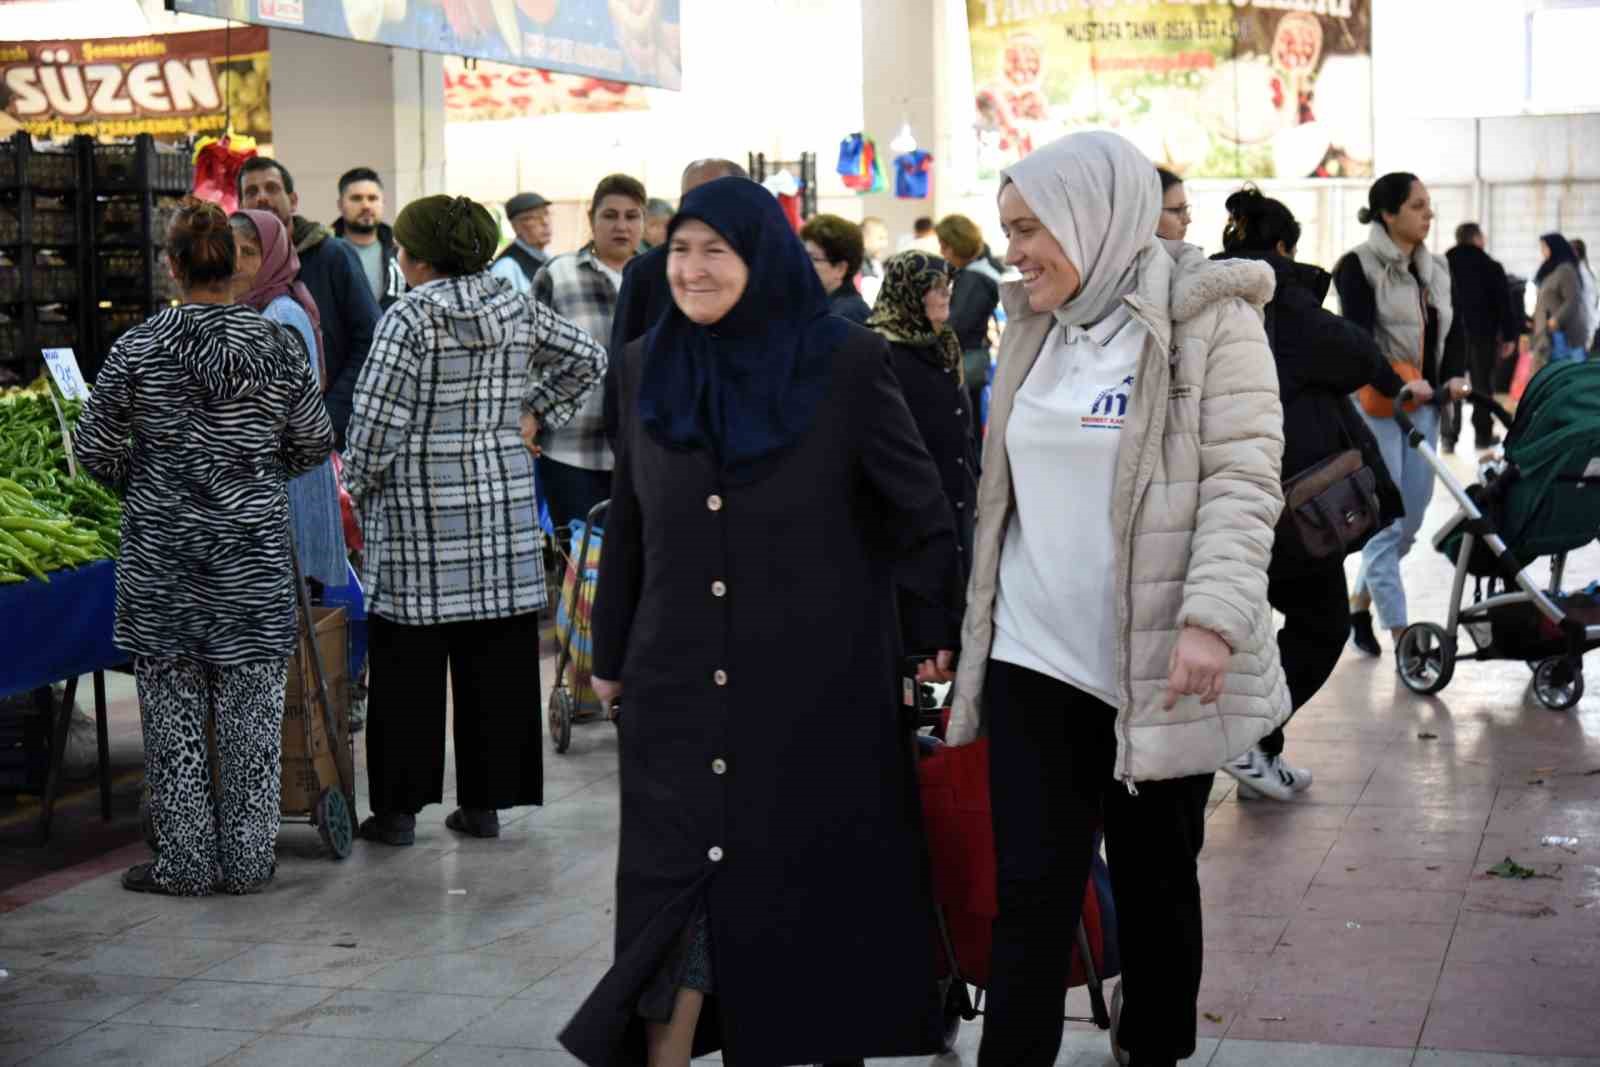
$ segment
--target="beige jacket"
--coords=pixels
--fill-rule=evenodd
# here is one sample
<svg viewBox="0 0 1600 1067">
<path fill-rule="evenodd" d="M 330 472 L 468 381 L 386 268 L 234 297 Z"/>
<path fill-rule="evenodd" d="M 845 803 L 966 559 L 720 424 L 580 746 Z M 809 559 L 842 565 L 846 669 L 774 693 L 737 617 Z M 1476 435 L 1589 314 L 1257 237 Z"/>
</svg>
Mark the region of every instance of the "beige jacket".
<svg viewBox="0 0 1600 1067">
<path fill-rule="evenodd" d="M 1253 745 L 1288 717 L 1290 705 L 1267 599 L 1267 571 L 1282 495 L 1280 480 L 1283 428 L 1275 365 L 1263 334 L 1261 310 L 1274 291 L 1274 275 L 1268 266 L 1248 260 L 1207 261 L 1198 249 L 1185 246 L 1178 263 L 1163 249 L 1148 253 L 1135 290 L 1124 300 L 1148 334 L 1117 456 L 1112 521 L 1118 547 L 1114 560 L 1079 560 L 1063 545 L 1062 566 L 1112 566 L 1122 595 L 1108 614 L 1091 605 L 1063 605 L 1062 625 L 1114 625 L 1117 629 L 1119 709 L 1115 776 L 1128 784 L 1212 772 Z M 978 735 L 981 699 L 992 642 L 1000 556 L 1013 501 L 1005 437 L 1013 402 L 1055 321 L 1051 315 L 1032 313 L 1019 283 L 1001 287 L 1008 317 L 994 384 L 979 496 L 973 562 L 949 740 L 959 745 Z M 1221 701 L 1208 707 L 1187 696 L 1170 712 L 1162 708 L 1172 649 L 1186 624 L 1217 632 L 1233 650 Z"/>
</svg>

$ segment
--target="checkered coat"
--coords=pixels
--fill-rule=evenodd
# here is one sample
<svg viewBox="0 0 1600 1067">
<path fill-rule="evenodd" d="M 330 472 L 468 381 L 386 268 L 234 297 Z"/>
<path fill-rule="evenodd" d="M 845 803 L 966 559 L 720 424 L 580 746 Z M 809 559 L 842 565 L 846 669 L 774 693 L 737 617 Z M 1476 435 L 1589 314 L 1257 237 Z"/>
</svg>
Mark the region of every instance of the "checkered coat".
<svg viewBox="0 0 1600 1067">
<path fill-rule="evenodd" d="M 605 344 L 609 342 L 619 293 L 616 285 L 598 265 L 591 245 L 576 252 L 557 256 L 540 269 L 532 281 L 533 296 L 544 305 L 565 316 Z M 582 469 L 612 471 L 615 459 L 604 429 L 603 389 L 596 389 L 586 400 L 574 418 L 559 431 L 542 436 L 543 455 L 552 460 Z"/>
<path fill-rule="evenodd" d="M 363 577 L 369 609 L 391 621 L 416 625 L 506 617 L 535 612 L 546 605 L 541 533 L 537 523 L 533 459 L 519 437 L 520 414 L 531 411 L 545 428 L 567 423 L 605 374 L 606 352 L 587 332 L 485 272 L 431 282 L 407 293 L 382 317 L 357 387 L 344 462 L 346 480 L 361 517 L 365 539 Z"/>
</svg>

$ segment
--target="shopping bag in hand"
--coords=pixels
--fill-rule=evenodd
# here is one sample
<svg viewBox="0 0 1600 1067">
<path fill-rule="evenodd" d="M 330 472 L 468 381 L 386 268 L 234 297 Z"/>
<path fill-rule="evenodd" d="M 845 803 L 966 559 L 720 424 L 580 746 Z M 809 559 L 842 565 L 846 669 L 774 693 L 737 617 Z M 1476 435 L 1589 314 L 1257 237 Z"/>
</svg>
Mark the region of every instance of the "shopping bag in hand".
<svg viewBox="0 0 1600 1067">
<path fill-rule="evenodd" d="M 586 551 L 584 546 L 585 524 L 575 520 L 571 525 L 569 554 L 556 614 L 557 639 L 571 652 L 571 682 L 579 714 L 600 713 L 604 708 L 593 687 L 592 678 L 593 647 L 591 625 L 591 616 L 600 563 L 603 533 L 599 527 L 589 528 Z"/>
</svg>

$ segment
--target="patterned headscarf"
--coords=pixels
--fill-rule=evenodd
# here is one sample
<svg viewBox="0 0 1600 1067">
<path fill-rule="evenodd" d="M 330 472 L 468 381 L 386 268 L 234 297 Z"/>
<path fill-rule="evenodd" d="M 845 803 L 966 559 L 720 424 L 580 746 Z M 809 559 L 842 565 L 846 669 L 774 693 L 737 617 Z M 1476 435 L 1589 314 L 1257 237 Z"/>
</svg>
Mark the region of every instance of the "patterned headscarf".
<svg viewBox="0 0 1600 1067">
<path fill-rule="evenodd" d="M 948 324 L 935 328 L 927 316 L 924 301 L 926 294 L 935 284 L 952 276 L 950 265 L 939 256 L 913 249 L 897 254 L 886 261 L 883 268 L 883 281 L 868 326 L 889 341 L 922 350 L 926 358 L 960 380 L 963 374 L 963 355 L 958 336 Z"/>
</svg>

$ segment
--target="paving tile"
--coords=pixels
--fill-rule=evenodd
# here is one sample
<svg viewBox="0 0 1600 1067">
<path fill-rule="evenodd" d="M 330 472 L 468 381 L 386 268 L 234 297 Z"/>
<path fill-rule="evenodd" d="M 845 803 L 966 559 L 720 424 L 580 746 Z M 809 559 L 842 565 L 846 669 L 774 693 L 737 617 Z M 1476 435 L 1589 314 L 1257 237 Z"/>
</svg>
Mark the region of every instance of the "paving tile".
<svg viewBox="0 0 1600 1067">
<path fill-rule="evenodd" d="M 511 957 L 476 951 L 411 958 L 393 962 L 353 983 L 355 988 L 363 989 L 494 997 L 511 997 L 525 990 L 557 969 L 565 961 L 559 957 Z"/>
<path fill-rule="evenodd" d="M 1551 1057 L 1504 1053 L 1479 1052 L 1423 1048 L 1418 1050 L 1413 1061 L 1414 1067 L 1594 1067 L 1600 1060 L 1595 1057 Z"/>
<path fill-rule="evenodd" d="M 1474 873 L 1473 861 L 1426 857 L 1420 858 L 1404 858 L 1364 856 L 1342 851 L 1336 846 L 1314 879 L 1314 886 L 1384 889 L 1407 889 L 1443 892 L 1458 892 L 1464 890 Z"/>
<path fill-rule="evenodd" d="M 1207 904 L 1203 909 L 1202 924 L 1205 953 L 1215 951 L 1267 953 L 1273 949 L 1288 926 L 1289 917 L 1267 917 L 1218 914 Z"/>
<path fill-rule="evenodd" d="M 1223 1042 L 1209 1062 L 1208 1067 L 1406 1067 L 1413 1061 L 1410 1049 L 1352 1047 L 1337 1048 L 1326 1045 L 1271 1041 L 1251 1041 L 1229 1038 Z"/>
<path fill-rule="evenodd" d="M 320 1036 L 427 1042 L 440 1042 L 490 1013 L 500 1001 L 494 998 L 359 990 L 342 990 L 279 1025 L 278 1031 Z"/>
<path fill-rule="evenodd" d="M 436 1048 L 416 1061 L 412 1067 L 500 1067 L 505 1064 L 520 1067 L 572 1067 L 576 1062 L 571 1055 L 563 1051 L 476 1046 L 453 1042 Z"/>
<path fill-rule="evenodd" d="M 117 1022 L 152 1024 L 178 1027 L 211 1028 L 225 1021 L 230 1029 L 270 1031 L 295 1019 L 331 995 L 332 991 L 323 988 L 209 981 L 196 979 L 183 982 L 164 992 L 141 1002 L 119 1016 Z"/>
<path fill-rule="evenodd" d="M 1429 996 L 1437 982 L 1442 964 L 1440 959 L 1370 955 L 1360 952 L 1345 955 L 1331 954 L 1316 948 L 1306 949 L 1291 947 L 1277 949 L 1259 967 L 1253 992 L 1340 997 L 1358 999 L 1369 997 L 1415 998 Z"/>
<path fill-rule="evenodd" d="M 114 1064 L 118 1067 L 204 1067 L 237 1050 L 257 1036 L 249 1031 L 214 1029 L 191 1029 L 112 1023 L 100 1024 L 82 1032 L 28 1062 L 28 1067 L 82 1067 L 89 1064 Z"/>
<path fill-rule="evenodd" d="M 247 1045 L 216 1063 L 214 1067 L 306 1067 L 310 1065 L 359 1065 L 363 1067 L 399 1067 L 416 1062 L 434 1047 L 427 1043 L 317 1037 L 298 1035 L 265 1034 L 257 1037 Z"/>
<path fill-rule="evenodd" d="M 260 944 L 205 970 L 200 976 L 208 980 L 234 982 L 261 982 L 279 985 L 341 988 L 354 985 L 393 962 L 393 957 L 370 950 L 320 946 Z"/>
<path fill-rule="evenodd" d="M 149 939 L 125 937 L 65 952 L 51 964 L 50 969 L 61 973 L 112 975 L 135 975 L 166 978 L 190 978 L 223 961 L 241 954 L 250 947 L 247 943 L 186 938 Z"/>
<path fill-rule="evenodd" d="M 560 1048 L 556 1037 L 610 966 L 602 961 L 576 960 L 555 971 L 456 1036 L 453 1042 L 475 1045 L 555 1050 Z"/>
<path fill-rule="evenodd" d="M 1354 886 L 1329 886 L 1313 884 L 1302 902 L 1301 913 L 1305 917 L 1348 921 L 1389 923 L 1394 922 L 1455 924 L 1464 899 L 1464 893 Z"/>
<path fill-rule="evenodd" d="M 1422 923 L 1361 923 L 1351 920 L 1301 918 L 1292 919 L 1274 952 L 1290 949 L 1303 953 L 1361 959 L 1382 955 L 1399 959 L 1442 961 L 1452 942 L 1452 929 L 1449 925 Z"/>
<path fill-rule="evenodd" d="M 1480 811 L 1454 811 L 1447 808 L 1423 808 L 1412 806 L 1362 803 L 1354 806 L 1345 827 L 1347 833 L 1424 834 L 1465 833 L 1482 833 L 1491 816 Z"/>
<path fill-rule="evenodd" d="M 176 980 L 141 977 L 64 974 L 52 972 L 13 973 L 10 978 L 0 982 L 0 1017 L 14 1014 L 31 1018 L 61 1021 L 101 1022 L 111 1018 L 152 996 L 156 996 L 177 984 Z"/>
<path fill-rule="evenodd" d="M 1296 1042 L 1410 1049 L 1415 1046 L 1429 1008 L 1426 996 L 1414 999 L 1313 996 L 1286 994 L 1260 990 L 1253 994 L 1228 1030 L 1228 1037 L 1247 1040 Z"/>
<path fill-rule="evenodd" d="M 1436 1002 L 1430 1010 L 1421 1042 L 1430 1048 L 1498 1052 L 1526 1055 L 1570 1056 L 1593 1055 L 1600 1046 L 1600 1021 L 1591 1005 L 1576 1011 L 1556 1008 L 1554 1004 L 1517 999 L 1494 1005 L 1461 1001 Z"/>
<path fill-rule="evenodd" d="M 1380 830 L 1347 824 L 1336 843 L 1340 856 L 1371 857 L 1446 859 L 1471 862 L 1477 858 L 1484 836 L 1476 830 L 1464 832 L 1422 832 L 1406 830 Z"/>
<path fill-rule="evenodd" d="M 53 1020 L 19 1017 L 8 1014 L 7 1018 L 0 1020 L 0 1067 L 10 1067 L 14 1064 L 20 1064 L 69 1039 L 92 1026 L 92 1022 Z"/>
</svg>

